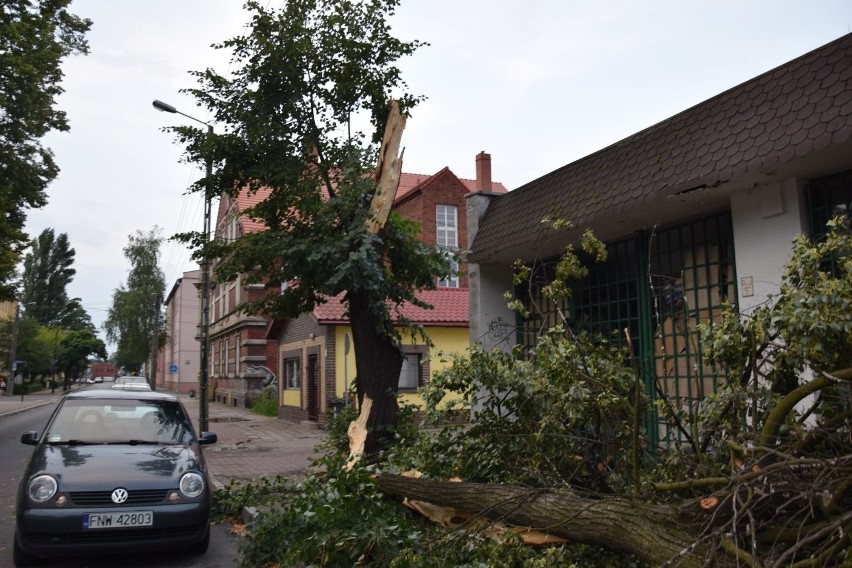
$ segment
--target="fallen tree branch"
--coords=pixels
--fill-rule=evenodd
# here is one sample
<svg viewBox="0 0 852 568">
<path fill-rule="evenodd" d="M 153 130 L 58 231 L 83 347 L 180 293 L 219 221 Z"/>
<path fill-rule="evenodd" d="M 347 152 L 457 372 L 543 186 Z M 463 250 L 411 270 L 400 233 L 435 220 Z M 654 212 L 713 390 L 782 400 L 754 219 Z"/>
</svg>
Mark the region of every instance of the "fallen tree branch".
<svg viewBox="0 0 852 568">
<path fill-rule="evenodd" d="M 379 486 L 386 494 L 451 507 L 456 509 L 575 541 L 637 555 L 653 565 L 661 565 L 677 557 L 676 566 L 700 568 L 711 544 L 704 542 L 696 545 L 699 535 L 687 529 L 674 508 L 642 501 L 615 497 L 596 500 L 579 497 L 571 493 L 519 487 L 462 482 L 445 482 L 427 479 L 416 479 L 390 474 L 380 474 L 375 478 Z"/>
</svg>

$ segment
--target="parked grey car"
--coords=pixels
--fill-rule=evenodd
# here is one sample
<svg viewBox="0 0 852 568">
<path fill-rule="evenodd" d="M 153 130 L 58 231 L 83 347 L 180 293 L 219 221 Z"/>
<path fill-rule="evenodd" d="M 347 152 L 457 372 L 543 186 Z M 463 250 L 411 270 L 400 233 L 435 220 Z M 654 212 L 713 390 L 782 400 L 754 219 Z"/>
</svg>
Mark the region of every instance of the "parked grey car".
<svg viewBox="0 0 852 568">
<path fill-rule="evenodd" d="M 19 567 L 36 565 L 42 557 L 112 553 L 134 553 L 173 548 L 201 554 L 207 550 L 210 536 L 210 484 L 201 446 L 217 442 L 216 434 L 203 432 L 197 437 L 181 401 L 173 395 L 154 392 L 137 392 L 108 389 L 76 392 L 66 395 L 56 408 L 42 433 L 29 432 L 22 435 L 21 442 L 36 446 L 22 478 L 17 497 L 16 531 L 13 551 L 14 563 Z"/>
</svg>

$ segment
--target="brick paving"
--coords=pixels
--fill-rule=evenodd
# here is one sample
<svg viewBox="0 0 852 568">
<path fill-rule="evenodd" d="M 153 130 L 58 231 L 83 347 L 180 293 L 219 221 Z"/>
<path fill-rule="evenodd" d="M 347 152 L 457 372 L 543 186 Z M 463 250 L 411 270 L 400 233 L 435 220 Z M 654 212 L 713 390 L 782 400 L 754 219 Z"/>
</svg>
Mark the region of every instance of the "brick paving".
<svg viewBox="0 0 852 568">
<path fill-rule="evenodd" d="M 326 433 L 314 424 L 297 423 L 259 415 L 245 409 L 229 407 L 217 402 L 209 402 L 208 407 L 208 430 L 217 434 L 218 443 L 203 448 L 209 469 L 216 482 L 224 484 L 231 480 L 243 481 L 265 476 L 272 477 L 279 475 L 287 477 L 300 476 L 311 466 L 310 459 L 321 455 L 314 450 Z M 199 399 L 185 396 L 180 396 L 193 421 L 198 431 Z"/>
</svg>

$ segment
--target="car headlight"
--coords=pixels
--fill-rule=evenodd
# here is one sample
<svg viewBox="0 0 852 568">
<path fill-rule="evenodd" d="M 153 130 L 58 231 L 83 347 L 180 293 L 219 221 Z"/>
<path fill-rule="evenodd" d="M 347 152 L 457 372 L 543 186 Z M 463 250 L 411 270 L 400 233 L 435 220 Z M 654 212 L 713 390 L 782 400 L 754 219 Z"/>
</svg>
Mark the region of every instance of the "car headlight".
<svg viewBox="0 0 852 568">
<path fill-rule="evenodd" d="M 43 503 L 51 499 L 57 492 L 58 485 L 54 477 L 47 475 L 39 475 L 31 478 L 27 485 L 27 494 L 32 501 L 39 503 Z"/>
<path fill-rule="evenodd" d="M 204 491 L 205 485 L 204 479 L 199 473 L 193 472 L 188 472 L 182 476 L 179 486 L 181 493 L 186 496 L 192 498 L 198 497 Z"/>
</svg>

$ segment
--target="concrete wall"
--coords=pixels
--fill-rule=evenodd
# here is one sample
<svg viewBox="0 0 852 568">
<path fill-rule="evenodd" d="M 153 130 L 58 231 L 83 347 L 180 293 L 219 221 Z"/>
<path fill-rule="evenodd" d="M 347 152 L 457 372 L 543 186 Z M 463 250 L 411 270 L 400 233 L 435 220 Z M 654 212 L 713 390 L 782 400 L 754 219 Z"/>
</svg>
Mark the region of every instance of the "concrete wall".
<svg viewBox="0 0 852 568">
<path fill-rule="evenodd" d="M 765 302 L 768 296 L 779 291 L 783 269 L 791 255 L 791 243 L 797 235 L 806 231 L 804 201 L 801 181 L 793 178 L 762 186 L 735 194 L 731 199 L 731 208 L 735 245 L 738 297 L 740 310 L 744 313 Z"/>
</svg>

